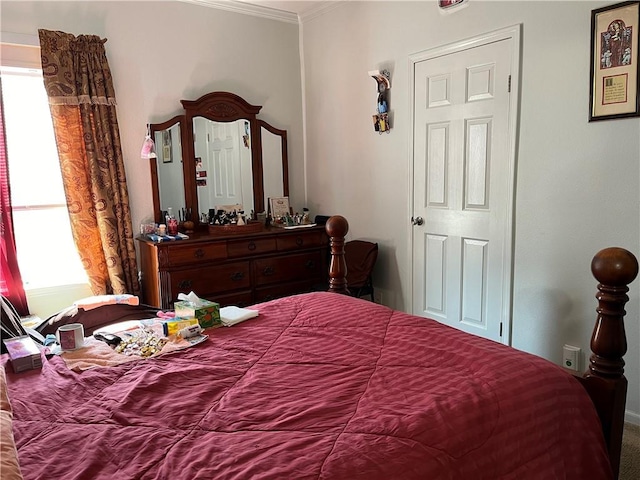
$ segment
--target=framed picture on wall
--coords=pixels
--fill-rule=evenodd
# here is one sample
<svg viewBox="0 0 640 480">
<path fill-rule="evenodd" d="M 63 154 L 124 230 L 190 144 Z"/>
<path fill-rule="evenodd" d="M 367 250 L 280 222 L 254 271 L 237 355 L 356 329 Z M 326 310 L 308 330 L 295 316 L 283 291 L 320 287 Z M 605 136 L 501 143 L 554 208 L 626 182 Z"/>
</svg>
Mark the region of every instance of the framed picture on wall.
<svg viewBox="0 0 640 480">
<path fill-rule="evenodd" d="M 467 2 L 467 0 L 438 0 L 438 4 L 440 8 L 444 10 L 454 8 L 461 5 L 462 4 Z"/>
<path fill-rule="evenodd" d="M 590 85 L 590 106 L 589 121 L 640 116 L 640 98 L 638 94 L 640 87 L 640 73 L 638 44 L 640 24 L 640 1 L 628 1 L 593 10 L 591 16 L 591 62 Z"/>
</svg>

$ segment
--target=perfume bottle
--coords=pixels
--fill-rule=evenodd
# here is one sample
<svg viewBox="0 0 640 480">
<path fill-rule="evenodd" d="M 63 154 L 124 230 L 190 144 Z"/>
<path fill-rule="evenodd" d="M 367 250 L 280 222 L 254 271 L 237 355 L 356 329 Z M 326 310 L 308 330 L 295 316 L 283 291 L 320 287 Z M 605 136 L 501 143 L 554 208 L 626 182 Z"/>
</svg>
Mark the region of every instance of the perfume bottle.
<svg viewBox="0 0 640 480">
<path fill-rule="evenodd" d="M 168 207 L 167 210 L 167 215 L 166 220 L 167 230 L 169 235 L 177 235 L 178 233 L 178 223 L 177 219 L 173 216 L 172 211 L 172 207 Z"/>
</svg>

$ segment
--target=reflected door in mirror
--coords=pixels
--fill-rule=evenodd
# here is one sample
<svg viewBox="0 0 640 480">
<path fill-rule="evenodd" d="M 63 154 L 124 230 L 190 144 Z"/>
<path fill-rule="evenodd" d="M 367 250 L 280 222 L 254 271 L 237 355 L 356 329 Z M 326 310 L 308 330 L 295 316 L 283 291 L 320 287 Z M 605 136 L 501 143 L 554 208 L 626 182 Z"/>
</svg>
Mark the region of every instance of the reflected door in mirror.
<svg viewBox="0 0 640 480">
<path fill-rule="evenodd" d="M 239 204 L 243 206 L 244 211 L 248 213 L 254 208 L 253 199 L 253 182 L 250 126 L 248 121 L 242 120 L 227 123 L 211 121 L 203 117 L 193 117 L 193 123 L 196 182 L 199 210 L 204 213 L 219 206 Z"/>
</svg>

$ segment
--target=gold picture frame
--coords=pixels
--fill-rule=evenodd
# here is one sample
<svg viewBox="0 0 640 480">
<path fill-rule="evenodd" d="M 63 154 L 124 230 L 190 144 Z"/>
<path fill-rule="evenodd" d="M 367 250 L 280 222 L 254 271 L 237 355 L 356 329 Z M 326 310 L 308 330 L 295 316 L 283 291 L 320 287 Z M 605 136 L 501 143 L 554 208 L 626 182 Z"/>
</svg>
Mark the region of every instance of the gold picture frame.
<svg viewBox="0 0 640 480">
<path fill-rule="evenodd" d="M 591 11 L 591 47 L 590 104 L 589 121 L 613 119 L 640 116 L 640 74 L 639 57 L 640 1 L 627 1 Z"/>
</svg>

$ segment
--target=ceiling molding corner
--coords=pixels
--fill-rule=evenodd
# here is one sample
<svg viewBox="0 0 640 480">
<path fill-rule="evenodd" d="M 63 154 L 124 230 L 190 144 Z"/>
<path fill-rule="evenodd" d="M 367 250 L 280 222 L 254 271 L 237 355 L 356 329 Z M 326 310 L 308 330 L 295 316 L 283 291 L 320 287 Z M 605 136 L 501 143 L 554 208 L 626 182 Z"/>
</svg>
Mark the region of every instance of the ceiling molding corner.
<svg viewBox="0 0 640 480">
<path fill-rule="evenodd" d="M 189 3 L 233 12 L 281 21 L 295 24 L 299 23 L 298 15 L 294 13 L 239 1 L 237 0 L 177 0 L 185 3 Z"/>
<path fill-rule="evenodd" d="M 325 0 L 327 1 L 317 2 L 316 1 L 317 5 L 310 9 L 305 11 L 299 15 L 300 19 L 300 23 L 311 20 L 318 17 L 327 12 L 337 7 L 343 2 L 348 0 Z"/>
</svg>

